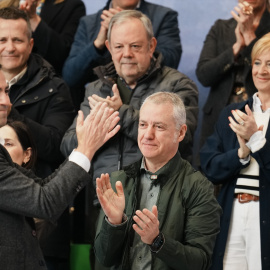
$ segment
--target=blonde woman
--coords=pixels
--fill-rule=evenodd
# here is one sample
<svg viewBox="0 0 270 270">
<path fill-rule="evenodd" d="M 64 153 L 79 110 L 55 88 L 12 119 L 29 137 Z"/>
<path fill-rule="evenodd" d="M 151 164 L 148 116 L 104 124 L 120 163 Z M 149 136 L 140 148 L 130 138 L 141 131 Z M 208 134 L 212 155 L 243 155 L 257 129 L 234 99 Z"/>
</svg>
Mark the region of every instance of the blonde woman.
<svg viewBox="0 0 270 270">
<path fill-rule="evenodd" d="M 223 184 L 218 199 L 223 209 L 223 214 L 221 218 L 221 229 L 217 239 L 212 260 L 212 270 L 255 270 L 267 270 L 270 266 L 270 221 L 269 217 L 270 193 L 270 161 L 269 157 L 270 145 L 270 127 L 269 123 L 270 113 L 270 32 L 256 42 L 251 53 L 252 67 L 252 78 L 258 91 L 245 102 L 232 104 L 223 110 L 216 125 L 214 134 L 209 137 L 201 151 L 201 162 L 202 168 L 209 180 L 216 184 Z"/>
</svg>

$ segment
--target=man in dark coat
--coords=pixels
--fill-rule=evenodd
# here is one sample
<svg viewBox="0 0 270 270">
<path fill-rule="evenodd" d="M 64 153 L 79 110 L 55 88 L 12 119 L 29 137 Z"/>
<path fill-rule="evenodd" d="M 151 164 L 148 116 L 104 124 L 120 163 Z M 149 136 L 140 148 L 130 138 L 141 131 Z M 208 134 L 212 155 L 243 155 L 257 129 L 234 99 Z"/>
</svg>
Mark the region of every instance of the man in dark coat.
<svg viewBox="0 0 270 270">
<path fill-rule="evenodd" d="M 92 69 L 101 65 L 105 65 L 111 62 L 111 56 L 105 45 L 105 41 L 107 38 L 108 25 L 112 16 L 121 10 L 134 9 L 139 10 L 151 20 L 153 27 L 154 35 L 158 41 L 157 50 L 163 54 L 164 65 L 177 69 L 179 64 L 182 52 L 182 48 L 180 40 L 178 22 L 178 16 L 177 12 L 169 8 L 141 0 L 108 0 L 106 6 L 94 14 L 83 17 L 80 21 L 69 56 L 66 61 L 63 68 L 63 76 L 65 80 L 71 88 L 73 100 L 75 101 L 75 106 L 79 106 L 83 100 L 84 92 L 84 84 L 94 81 L 97 78 Z"/>
</svg>

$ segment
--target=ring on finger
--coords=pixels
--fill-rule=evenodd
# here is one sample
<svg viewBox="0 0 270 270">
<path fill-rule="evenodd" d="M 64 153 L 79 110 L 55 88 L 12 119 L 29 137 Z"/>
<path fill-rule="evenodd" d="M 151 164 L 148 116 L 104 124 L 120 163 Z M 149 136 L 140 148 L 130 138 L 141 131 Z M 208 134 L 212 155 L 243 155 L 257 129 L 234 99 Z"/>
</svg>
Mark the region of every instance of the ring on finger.
<svg viewBox="0 0 270 270">
<path fill-rule="evenodd" d="M 239 124 L 242 126 L 244 126 L 245 122 L 243 121 L 242 120 Z"/>
<path fill-rule="evenodd" d="M 249 5 L 250 6 L 244 6 L 242 9 L 243 14 L 247 15 L 251 15 L 253 12 L 253 7 Z"/>
</svg>

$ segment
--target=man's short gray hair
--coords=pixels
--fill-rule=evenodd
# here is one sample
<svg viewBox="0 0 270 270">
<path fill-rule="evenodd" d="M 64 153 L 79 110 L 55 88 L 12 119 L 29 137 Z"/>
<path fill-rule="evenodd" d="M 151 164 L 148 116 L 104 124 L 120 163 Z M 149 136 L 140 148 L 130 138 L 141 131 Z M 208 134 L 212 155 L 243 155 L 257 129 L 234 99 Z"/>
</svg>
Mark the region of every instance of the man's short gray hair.
<svg viewBox="0 0 270 270">
<path fill-rule="evenodd" d="M 109 24 L 107 36 L 108 41 L 110 42 L 111 38 L 111 32 L 114 25 L 118 25 L 129 20 L 134 18 L 140 20 L 142 23 L 146 31 L 148 40 L 150 41 L 154 35 L 153 32 L 152 24 L 149 18 L 141 12 L 137 10 L 124 10 L 120 12 L 119 12 L 112 17 Z"/>
<path fill-rule="evenodd" d="M 164 104 L 168 103 L 172 105 L 173 105 L 173 115 L 176 125 L 176 129 L 179 130 L 182 125 L 186 123 L 186 113 L 185 106 L 183 102 L 179 96 L 177 94 L 169 92 L 157 92 L 147 97 L 144 101 L 141 107 L 147 102 L 151 102 L 158 105 L 159 104 Z"/>
</svg>

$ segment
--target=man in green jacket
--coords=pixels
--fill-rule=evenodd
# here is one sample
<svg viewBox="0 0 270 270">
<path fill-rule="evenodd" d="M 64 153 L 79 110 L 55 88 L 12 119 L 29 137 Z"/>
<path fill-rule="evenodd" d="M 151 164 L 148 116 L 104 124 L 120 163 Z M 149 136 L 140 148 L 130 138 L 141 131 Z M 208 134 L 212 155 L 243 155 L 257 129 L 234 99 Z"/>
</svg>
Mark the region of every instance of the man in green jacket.
<svg viewBox="0 0 270 270">
<path fill-rule="evenodd" d="M 103 174 L 97 180 L 97 195 L 103 210 L 100 215 L 94 249 L 100 263 L 113 269 L 190 269 L 194 270 L 201 269 L 208 269 L 211 263 L 211 258 L 216 236 L 219 231 L 219 222 L 221 210 L 214 196 L 212 184 L 200 173 L 194 170 L 189 163 L 181 158 L 178 149 L 179 143 L 184 139 L 187 128 L 185 106 L 177 94 L 165 92 L 158 92 L 145 99 L 140 111 L 138 133 L 138 145 L 143 155 L 142 159 L 111 175 L 112 186 L 108 174 Z"/>
</svg>

